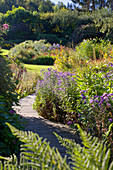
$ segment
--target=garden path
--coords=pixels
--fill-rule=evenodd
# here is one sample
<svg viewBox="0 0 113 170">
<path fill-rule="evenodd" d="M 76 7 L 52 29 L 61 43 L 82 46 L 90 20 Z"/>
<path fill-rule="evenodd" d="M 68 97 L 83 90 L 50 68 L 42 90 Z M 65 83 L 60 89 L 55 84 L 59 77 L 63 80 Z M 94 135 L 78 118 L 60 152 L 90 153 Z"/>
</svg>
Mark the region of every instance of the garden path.
<svg viewBox="0 0 113 170">
<path fill-rule="evenodd" d="M 75 135 L 67 125 L 62 125 L 64 124 L 52 122 L 38 115 L 38 113 L 34 110 L 33 109 L 33 105 L 35 98 L 35 94 L 32 95 L 30 95 L 24 98 L 20 99 L 20 106 L 14 106 L 14 108 L 18 114 L 19 114 L 28 122 L 25 126 L 25 130 L 27 131 L 31 131 L 38 134 L 41 137 L 45 138 L 50 142 L 50 146 L 53 147 L 57 147 L 61 155 L 64 157 L 64 156 L 66 153 L 66 149 L 62 146 L 59 143 L 56 137 L 53 133 L 54 132 L 55 132 L 59 135 L 66 138 L 73 139 L 78 143 L 80 143 L 80 139 Z M 67 156 L 69 156 L 68 154 Z"/>
</svg>

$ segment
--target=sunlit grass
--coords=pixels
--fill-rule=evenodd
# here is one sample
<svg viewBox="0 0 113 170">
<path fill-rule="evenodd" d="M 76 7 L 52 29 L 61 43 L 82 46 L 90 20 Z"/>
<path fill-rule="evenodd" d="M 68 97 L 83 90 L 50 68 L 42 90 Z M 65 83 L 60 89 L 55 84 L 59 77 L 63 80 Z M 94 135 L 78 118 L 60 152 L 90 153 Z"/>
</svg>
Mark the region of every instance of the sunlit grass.
<svg viewBox="0 0 113 170">
<path fill-rule="evenodd" d="M 54 70 L 54 66 L 44 65 L 36 65 L 28 64 L 24 64 L 25 68 L 26 66 L 27 71 L 38 72 L 40 75 L 40 71 L 43 69 L 53 68 Z"/>
<path fill-rule="evenodd" d="M 9 51 L 10 50 L 2 49 L 1 52 L 2 52 L 1 55 L 8 55 Z"/>
</svg>

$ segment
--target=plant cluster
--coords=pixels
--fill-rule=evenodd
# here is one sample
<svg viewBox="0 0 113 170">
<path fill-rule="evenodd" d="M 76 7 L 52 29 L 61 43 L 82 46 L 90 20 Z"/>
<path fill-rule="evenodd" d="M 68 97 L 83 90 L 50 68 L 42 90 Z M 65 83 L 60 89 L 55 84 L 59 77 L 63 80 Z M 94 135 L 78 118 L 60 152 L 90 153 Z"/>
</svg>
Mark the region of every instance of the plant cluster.
<svg viewBox="0 0 113 170">
<path fill-rule="evenodd" d="M 66 8 L 60 8 L 60 4 L 59 4 L 53 8 L 57 9 L 53 12 L 54 11 L 48 12 L 41 12 L 40 13 L 37 7 L 38 12 L 37 10 L 33 11 L 31 9 L 35 7 L 36 6 L 31 6 L 30 10 L 28 6 L 26 10 L 24 7 L 20 7 L 16 8 L 17 6 L 18 5 L 12 7 L 12 10 L 8 11 L 4 14 L 0 13 L 0 24 L 5 23 L 9 24 L 9 30 L 7 36 L 5 35 L 4 34 L 5 44 L 10 44 L 12 47 L 15 43 L 19 43 L 22 42 L 26 40 L 35 40 L 46 39 L 49 43 L 53 44 L 55 41 L 55 43 L 59 43 L 63 45 L 73 44 L 76 45 L 81 42 L 84 40 L 82 39 L 97 38 L 95 37 L 110 39 L 113 44 L 113 32 L 112 21 L 113 15 L 111 11 L 107 9 L 96 10 L 92 12 L 79 12 L 75 10 Z M 49 7 L 47 6 L 43 6 L 41 5 L 43 9 Z M 9 48 L 11 47 L 3 44 L 4 47 Z M 33 4 L 33 0 L 29 5 Z"/>
<path fill-rule="evenodd" d="M 0 93 L 0 154 L 6 156 L 8 156 L 14 153 L 17 154 L 19 151 L 19 147 L 20 143 L 17 138 L 16 138 L 13 136 L 8 128 L 5 123 L 8 122 L 15 126 L 16 127 L 20 129 L 21 127 L 22 129 L 21 125 L 20 127 L 21 117 L 15 113 L 12 106 L 15 104 L 18 104 L 17 94 L 15 92 L 15 86 L 12 79 L 12 74 L 11 69 L 9 65 L 9 62 L 8 57 L 0 56 Z"/>
<path fill-rule="evenodd" d="M 55 70 L 49 69 L 43 73 L 43 80 L 39 81 L 36 88 L 37 90 L 36 95 L 35 108 L 40 114 L 46 118 L 57 121 L 65 123 L 70 122 L 71 124 L 78 123 L 87 131 L 90 131 L 94 135 L 98 136 L 101 139 L 107 131 L 110 124 L 113 120 L 113 87 L 113 63 L 108 64 L 104 65 L 92 67 L 87 65 L 82 71 L 78 71 L 78 73 L 74 74 L 67 72 L 59 72 Z"/>
<path fill-rule="evenodd" d="M 113 164 L 112 160 L 110 163 L 110 150 L 106 147 L 106 143 L 104 141 L 101 143 L 97 141 L 99 140 L 95 137 L 93 137 L 82 130 L 78 124 L 78 127 L 83 144 L 82 148 L 80 144 L 76 144 L 75 141 L 68 139 L 62 138 L 56 134 L 55 134 L 57 137 L 59 141 L 67 150 L 67 152 L 70 156 L 70 161 L 68 165 L 67 162 L 67 158 L 62 158 L 59 152 L 56 148 L 51 148 L 49 144 L 44 140 L 37 135 L 39 134 L 35 134 L 32 132 L 26 132 L 20 131 L 11 125 L 7 123 L 7 124 L 10 128 L 14 136 L 17 136 L 22 143 L 21 147 L 20 162 L 14 154 L 11 158 L 0 157 L 3 161 L 3 162 L 4 163 L 0 162 L 0 168 L 6 170 L 15 169 L 19 170 L 24 169 L 22 170 L 28 169 L 45 170 L 54 170 L 52 169 L 61 170 L 66 170 L 73 169 L 77 170 L 79 169 L 84 170 L 88 169 L 107 170 L 112 170 L 113 168 Z"/>
<path fill-rule="evenodd" d="M 59 72 L 51 68 L 47 68 L 49 69 L 46 71 L 42 71 L 42 77 L 43 79 L 39 81 L 38 82 L 36 89 L 36 100 L 34 105 L 36 110 L 38 111 L 38 113 L 44 117 L 54 121 L 66 123 L 70 118 L 70 116 L 69 116 L 71 112 L 69 111 L 74 110 L 75 106 L 76 108 L 77 94 L 77 89 L 76 82 L 73 77 L 73 73 Z"/>
<path fill-rule="evenodd" d="M 55 60 L 55 67 L 59 70 L 72 71 L 78 67 L 78 66 L 82 66 L 87 64 L 89 62 L 93 60 L 96 61 L 96 60 L 100 60 L 109 58 L 113 57 L 113 48 L 110 42 L 108 41 L 103 40 L 99 39 L 87 39 L 82 42 L 73 49 L 72 48 L 62 47 L 61 48 L 58 52 L 57 50 L 57 55 L 54 56 Z"/>
<path fill-rule="evenodd" d="M 60 48 L 60 45 L 58 44 L 53 44 L 53 46 L 48 43 L 45 42 L 45 40 L 34 41 L 30 40 L 19 44 L 12 48 L 9 52 L 9 56 L 13 58 L 17 59 L 22 62 L 29 64 L 46 65 L 53 65 L 54 61 L 52 54 L 52 53 L 51 49 L 52 50 Z"/>
</svg>

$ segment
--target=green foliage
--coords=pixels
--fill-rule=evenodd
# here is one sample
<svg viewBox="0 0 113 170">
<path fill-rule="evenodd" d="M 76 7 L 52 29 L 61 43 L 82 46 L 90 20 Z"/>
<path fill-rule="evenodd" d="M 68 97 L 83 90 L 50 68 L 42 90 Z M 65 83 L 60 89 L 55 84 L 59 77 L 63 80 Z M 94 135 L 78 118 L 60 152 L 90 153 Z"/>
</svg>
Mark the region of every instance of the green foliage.
<svg viewBox="0 0 113 170">
<path fill-rule="evenodd" d="M 9 61 L 4 56 L 0 56 L 0 69 L 1 67 L 0 72 L 0 94 L 6 94 L 9 90 L 11 92 L 14 88 L 13 84 L 11 80 L 12 73 L 9 66 Z"/>
<path fill-rule="evenodd" d="M 71 164 L 71 168 L 70 165 L 65 161 L 67 161 L 66 157 L 64 158 L 63 159 L 57 149 L 53 148 L 52 149 L 46 141 L 47 140 L 42 140 L 42 138 L 32 132 L 26 132 L 20 131 L 18 130 L 8 123 L 7 124 L 11 130 L 14 136 L 17 136 L 22 143 L 21 147 L 20 162 L 18 162 L 18 160 L 15 156 L 8 158 L 0 157 L 4 162 L 5 163 L 0 163 L 1 167 L 1 170 L 8 170 L 11 168 L 16 168 L 17 170 L 26 169 L 32 169 L 34 168 L 38 170 L 50 170 L 54 169 L 59 170 L 63 169 L 67 170 L 72 169 L 79 170 L 77 169 L 84 170 L 89 170 L 93 169 L 100 170 L 112 170 L 113 166 L 113 162 L 110 163 L 110 151 L 107 147 L 105 142 L 99 142 L 97 138 L 91 136 L 82 130 L 79 125 L 77 125 L 80 132 L 80 135 L 83 143 L 83 147 L 82 147 L 78 144 L 75 143 L 75 141 L 68 139 L 62 138 L 56 134 L 55 134 L 57 137 L 60 143 L 67 148 L 67 153 L 69 153 L 71 157 L 72 162 L 70 162 Z M 4 164 L 4 169 L 3 167 Z"/>
<path fill-rule="evenodd" d="M 45 1 L 42 1 L 39 6 L 38 8 L 39 12 L 43 13 L 52 12 L 53 12 L 53 6 L 54 4 L 49 0 Z"/>
<path fill-rule="evenodd" d="M 71 164 L 73 165 L 72 169 L 79 170 L 77 169 L 84 170 L 89 170 L 93 169 L 102 170 L 112 170 L 113 166 L 113 161 L 110 165 L 110 149 L 107 148 L 106 143 L 97 141 L 99 140 L 97 139 L 99 138 L 93 137 L 89 134 L 83 131 L 79 125 L 77 125 L 78 128 L 80 132 L 80 134 L 82 141 L 84 147 L 82 147 L 78 144 L 77 144 L 72 140 L 62 138 L 56 134 L 57 137 L 60 143 L 67 148 L 67 153 L 71 155 L 71 160 L 72 160 Z"/>
<path fill-rule="evenodd" d="M 112 24 L 113 20 L 113 12 L 111 10 L 107 11 L 109 10 L 102 8 L 104 9 L 98 10 L 92 15 L 96 16 L 94 17 L 94 21 L 96 26 L 100 31 L 101 32 L 105 34 L 107 39 L 109 39 L 113 44 L 113 28 Z"/>
<path fill-rule="evenodd" d="M 73 114 L 76 107 L 77 99 L 77 89 L 76 82 L 73 78 L 73 74 L 69 73 L 58 72 L 58 71 L 51 69 L 53 68 L 48 68 L 48 70 L 46 70 L 42 71 L 42 76 L 43 80 L 38 81 L 37 87 L 36 90 L 36 99 L 34 104 L 34 108 L 37 110 L 40 115 L 48 119 L 59 122 L 66 123 L 72 118 L 76 119 L 76 116 Z"/>
<path fill-rule="evenodd" d="M 46 33 L 47 34 L 42 33 L 44 34 L 40 34 L 37 36 L 37 40 L 44 39 L 51 44 L 56 43 L 58 43 L 64 45 L 67 43 L 67 39 L 56 34 L 52 34 Z"/>
<path fill-rule="evenodd" d="M 12 109 L 10 105 L 11 100 L 11 96 L 13 98 L 16 96 L 10 94 L 8 97 L 8 95 L 4 97 L 3 95 L 0 95 L 0 154 L 3 156 L 9 156 L 13 154 L 13 153 L 18 154 L 19 150 L 20 143 L 17 138 L 12 135 L 9 129 L 6 125 L 5 123 L 8 122 L 12 124 L 14 126 L 20 129 L 21 120 L 19 115 L 17 115 L 13 109 Z"/>
<path fill-rule="evenodd" d="M 31 40 L 27 41 L 26 41 L 17 45 L 9 51 L 9 56 L 15 58 L 15 60 L 18 59 L 18 60 L 27 64 L 31 64 L 44 65 L 53 65 L 54 61 L 53 57 L 48 53 L 44 53 L 48 51 L 51 46 L 50 44 L 45 42 L 45 40 L 34 41 L 34 42 Z"/>
<path fill-rule="evenodd" d="M 79 45 L 75 47 L 76 53 L 76 54 L 78 57 L 78 58 L 83 60 L 90 59 L 102 59 L 104 56 L 106 52 L 107 57 L 108 55 L 109 57 L 111 48 L 111 43 L 108 41 L 103 40 L 99 39 L 93 39 L 91 40 L 85 40 L 79 44 Z"/>
<path fill-rule="evenodd" d="M 21 120 L 19 115 L 16 114 L 12 107 L 14 104 L 18 104 L 17 94 L 15 92 L 15 86 L 12 79 L 12 74 L 11 69 L 9 65 L 9 61 L 8 58 L 4 57 L 5 56 L 0 56 L 0 68 L 1 66 L 0 73 L 0 154 L 4 156 L 8 156 L 13 154 L 14 153 L 18 153 L 19 151 L 19 142 L 11 133 L 7 127 L 5 123 L 6 121 L 10 123 L 16 127 L 18 128 L 22 127 L 20 125 Z"/>
<path fill-rule="evenodd" d="M 55 6 L 49 1 L 37 1 L 31 0 L 31 2 L 27 1 L 26 0 L 25 4 L 28 4 L 27 8 L 15 6 L 19 8 L 12 7 L 12 11 L 8 11 L 0 17 L 1 23 L 7 23 L 10 25 L 10 29 L 8 32 L 8 36 L 4 35 L 5 40 L 13 40 L 16 44 L 17 39 L 22 42 L 24 40 L 33 40 L 37 39 L 38 40 L 43 38 L 47 40 L 48 42 L 53 43 L 53 39 L 54 39 L 54 43 L 61 43 L 62 45 L 66 45 L 69 43 L 71 43 L 75 45 L 83 41 L 83 39 L 100 37 L 112 40 L 113 39 L 112 35 L 113 31 L 112 24 L 112 13 L 110 10 L 104 9 L 86 12 L 77 12 L 76 10 L 72 10 L 62 6 L 64 4 L 60 3 Z M 53 13 L 53 6 L 55 11 Z M 32 9 L 36 9 L 35 11 Z"/>
<path fill-rule="evenodd" d="M 78 18 L 76 13 L 75 13 L 70 10 L 62 9 L 58 11 L 57 11 L 54 15 L 52 22 L 53 26 L 53 33 L 54 33 L 61 34 L 59 35 L 66 37 L 64 38 L 68 38 L 71 33 L 72 35 L 72 33 L 76 27 L 76 23 L 78 22 Z"/>
<path fill-rule="evenodd" d="M 35 168 L 38 170 L 50 170 L 54 169 L 59 170 L 69 170 L 69 167 L 66 162 L 66 157 L 64 158 L 62 158 L 58 150 L 50 147 L 48 142 L 45 141 L 47 140 L 42 140 L 42 138 L 37 135 L 39 134 L 35 134 L 32 132 L 26 132 L 20 131 L 15 128 L 11 125 L 7 123 L 7 124 L 10 128 L 13 134 L 18 137 L 21 142 L 23 143 L 21 146 L 21 150 L 20 163 L 14 162 L 18 160 L 16 158 L 13 162 L 13 159 L 9 159 L 6 163 L 7 166 L 7 163 L 10 168 L 10 164 L 9 166 L 10 163 L 12 167 L 19 169 L 26 169 Z M 11 163 L 12 161 L 12 165 Z"/>
<path fill-rule="evenodd" d="M 36 26 L 38 21 L 39 21 L 39 15 L 36 15 L 36 14 L 24 9 L 25 8 L 20 7 L 16 8 L 14 7 L 13 6 L 12 11 L 7 11 L 5 15 L 4 13 L 3 20 L 3 22 L 5 22 L 9 24 L 10 25 L 10 29 L 7 35 L 8 36 L 4 36 L 5 39 L 13 39 L 11 40 L 20 39 L 25 39 L 23 40 L 30 39 L 34 39 L 34 35 L 33 28 L 34 30 Z"/>
</svg>

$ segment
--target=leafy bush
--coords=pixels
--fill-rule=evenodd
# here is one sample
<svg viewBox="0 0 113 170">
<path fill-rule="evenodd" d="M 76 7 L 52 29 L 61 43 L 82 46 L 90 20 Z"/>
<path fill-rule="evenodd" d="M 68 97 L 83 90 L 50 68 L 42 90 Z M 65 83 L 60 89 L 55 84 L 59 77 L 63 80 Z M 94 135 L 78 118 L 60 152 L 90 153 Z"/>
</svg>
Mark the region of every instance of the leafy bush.
<svg viewBox="0 0 113 170">
<path fill-rule="evenodd" d="M 6 156 L 8 156 L 14 153 L 16 153 L 15 154 L 19 152 L 19 142 L 11 133 L 7 127 L 5 123 L 6 121 L 10 123 L 16 127 L 20 129 L 21 128 L 20 124 L 21 120 L 19 115 L 16 114 L 12 107 L 14 104 L 18 104 L 17 94 L 15 92 L 15 86 L 12 80 L 12 75 L 11 68 L 10 68 L 8 59 L 3 56 L 0 56 L 0 92 L 0 154 Z"/>
<path fill-rule="evenodd" d="M 105 146 L 107 145 L 103 142 L 98 142 L 97 138 L 91 136 L 85 132 L 78 126 L 83 144 L 84 147 L 82 147 L 74 141 L 68 139 L 62 138 L 56 134 L 57 138 L 59 139 L 60 143 L 67 148 L 67 153 L 71 154 L 71 158 L 72 162 L 69 162 L 73 165 L 70 168 L 70 166 L 66 161 L 66 157 L 64 158 L 63 159 L 57 149 L 53 148 L 51 148 L 47 142 L 38 136 L 38 134 L 34 134 L 33 132 L 26 132 L 20 131 L 15 128 L 11 125 L 7 123 L 7 124 L 10 128 L 13 134 L 19 138 L 19 139 L 23 144 L 22 146 L 21 144 L 21 149 L 20 162 L 18 162 L 18 159 L 14 156 L 10 158 L 8 158 L 0 157 L 3 161 L 4 159 L 4 163 L 5 164 L 0 163 L 2 170 L 4 165 L 4 170 L 8 170 L 12 168 L 16 168 L 17 170 L 22 169 L 37 169 L 43 169 L 50 170 L 55 169 L 59 170 L 60 169 L 65 170 L 74 169 L 78 170 L 79 169 L 83 170 L 87 169 L 108 170 L 112 170 L 113 166 L 113 162 L 110 163 L 110 150 Z"/>
<path fill-rule="evenodd" d="M 27 41 L 26 41 L 17 45 L 9 51 L 9 56 L 17 59 L 22 62 L 26 63 L 27 64 L 32 64 L 47 65 L 45 64 L 49 65 L 53 65 L 54 61 L 53 57 L 48 53 L 46 54 L 45 52 L 49 51 L 50 47 L 53 47 L 50 44 L 45 42 L 45 40 L 34 41 L 34 42 L 31 40 Z"/>
<path fill-rule="evenodd" d="M 93 60 L 98 59 L 104 57 L 105 54 L 106 56 L 106 52 L 108 57 L 110 54 L 111 45 L 109 41 L 102 40 L 100 39 L 101 40 L 97 39 L 93 39 L 91 40 L 85 40 L 76 47 L 75 49 L 79 56 L 79 58 L 84 60 L 85 59 L 95 59 Z"/>
<path fill-rule="evenodd" d="M 39 34 L 37 38 L 37 40 L 44 39 L 51 44 L 55 43 L 59 43 L 63 45 L 65 45 L 67 43 L 67 39 L 56 34 L 52 34 L 48 33 L 46 34 L 42 33 L 44 34 Z"/>
<path fill-rule="evenodd" d="M 81 67 L 87 65 L 87 63 L 93 60 L 96 61 L 96 60 L 100 60 L 109 58 L 113 57 L 113 48 L 110 42 L 108 41 L 103 40 L 99 39 L 94 39 L 90 40 L 85 40 L 81 43 L 77 45 L 74 49 L 70 48 L 68 48 L 62 47 L 61 50 L 58 51 L 56 56 L 54 56 L 55 62 L 55 67 L 60 71 L 72 71 L 76 70 L 79 66 Z"/>
<path fill-rule="evenodd" d="M 43 76 L 43 80 L 40 80 L 37 85 L 36 90 L 36 100 L 34 106 L 36 110 L 37 110 L 39 114 L 46 118 L 57 121 L 57 122 L 61 122 L 66 123 L 69 119 L 70 121 L 70 117 L 73 117 L 73 111 L 76 107 L 77 99 L 77 89 L 76 82 L 73 78 L 73 74 L 69 73 L 57 72 L 57 71 L 50 68 L 49 67 L 47 71 L 43 71 L 42 78 Z"/>
<path fill-rule="evenodd" d="M 113 108 L 112 109 L 113 101 L 113 90 L 112 86 L 113 72 L 113 64 L 111 63 L 106 65 L 102 65 L 99 67 L 92 67 L 87 65 L 84 69 L 80 70 L 74 74 L 66 72 L 60 72 L 50 69 L 44 72 L 43 79 L 38 82 L 37 87 L 35 106 L 35 108 L 40 114 L 46 118 L 64 123 L 70 122 L 71 124 L 78 123 L 82 126 L 84 130 L 89 131 L 94 135 L 98 136 L 99 138 L 103 138 L 108 129 L 109 125 L 113 120 L 113 114 L 112 116 Z M 111 140 L 113 135 L 111 134 Z"/>
<path fill-rule="evenodd" d="M 80 92 L 79 101 L 77 107 L 79 115 L 80 114 L 78 118 L 81 123 L 83 123 L 83 128 L 84 126 L 85 130 L 89 131 L 100 138 L 103 136 L 108 129 L 109 124 L 113 121 L 113 116 L 112 114 L 113 110 L 112 105 L 113 107 L 113 90 L 112 86 L 113 72 L 113 65 L 112 63 L 108 63 L 110 64 L 103 65 L 99 67 L 88 67 L 83 70 L 82 69 L 82 73 L 79 72 L 77 76 L 77 83 L 79 87 Z"/>
<path fill-rule="evenodd" d="M 10 25 L 10 28 L 6 37 L 5 35 L 4 38 L 5 40 L 9 40 L 24 39 L 24 41 L 30 39 L 35 39 L 35 36 L 33 30 L 35 26 L 36 26 L 39 19 L 39 16 L 38 15 L 36 16 L 30 11 L 27 10 L 22 7 L 19 7 L 17 8 L 13 6 L 12 9 L 12 11 L 7 11 L 5 15 L 4 13 L 3 20 L 4 21 L 2 22 L 7 23 Z"/>
<path fill-rule="evenodd" d="M 85 39 L 91 39 L 89 38 L 93 39 L 96 38 L 100 38 L 104 37 L 103 38 L 105 37 L 104 33 L 100 32 L 96 27 L 94 23 L 89 23 L 91 22 L 87 23 L 85 26 L 83 23 L 75 29 L 73 33 L 71 34 L 69 38 L 69 42 L 73 44 L 75 46 L 80 43 Z"/>
</svg>

